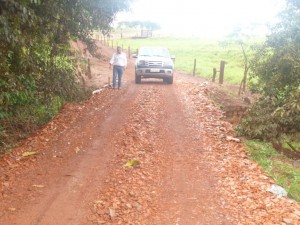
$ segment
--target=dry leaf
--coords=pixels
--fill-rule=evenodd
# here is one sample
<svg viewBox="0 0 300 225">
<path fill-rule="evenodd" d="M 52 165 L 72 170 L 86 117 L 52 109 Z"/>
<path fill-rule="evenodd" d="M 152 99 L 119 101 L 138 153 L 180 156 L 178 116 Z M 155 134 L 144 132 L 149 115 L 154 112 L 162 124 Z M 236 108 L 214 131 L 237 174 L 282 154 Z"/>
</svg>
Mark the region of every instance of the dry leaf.
<svg viewBox="0 0 300 225">
<path fill-rule="evenodd" d="M 138 166 L 142 163 L 140 161 L 136 160 L 130 160 L 123 166 L 127 167 L 131 167 Z"/>
<path fill-rule="evenodd" d="M 44 185 L 31 185 L 34 187 L 40 188 L 44 188 Z"/>
<path fill-rule="evenodd" d="M 80 148 L 78 147 L 77 146 L 75 150 L 76 154 L 79 152 L 80 152 Z"/>
<path fill-rule="evenodd" d="M 39 152 L 32 151 L 30 152 L 25 152 L 21 155 L 24 157 L 25 157 L 31 156 L 36 154 Z"/>
</svg>

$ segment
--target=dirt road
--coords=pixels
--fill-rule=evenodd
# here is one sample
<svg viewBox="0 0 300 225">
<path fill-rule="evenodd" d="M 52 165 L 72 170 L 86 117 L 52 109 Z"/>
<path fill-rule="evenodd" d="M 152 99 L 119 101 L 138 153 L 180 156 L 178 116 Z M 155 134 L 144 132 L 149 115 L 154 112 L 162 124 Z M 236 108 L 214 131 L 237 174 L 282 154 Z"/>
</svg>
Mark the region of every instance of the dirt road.
<svg viewBox="0 0 300 225">
<path fill-rule="evenodd" d="M 132 63 L 125 73 L 123 89 L 119 90 L 105 88 L 82 104 L 65 106 L 59 115 L 36 134 L 25 141 L 10 154 L 5 155 L 0 163 L 0 225 L 79 225 L 102 224 L 162 225 L 233 224 L 300 224 L 300 206 L 289 198 L 280 198 L 266 191 L 274 182 L 262 172 L 259 166 L 249 159 L 243 144 L 232 138 L 233 133 L 231 125 L 223 120 L 223 113 L 213 105 L 207 97 L 207 84 L 195 78 L 176 73 L 173 86 L 155 80 L 146 81 L 139 85 L 134 84 L 133 69 Z M 22 153 L 28 151 L 38 153 L 31 156 L 23 157 Z M 140 165 L 126 166 L 130 161 Z"/>
</svg>

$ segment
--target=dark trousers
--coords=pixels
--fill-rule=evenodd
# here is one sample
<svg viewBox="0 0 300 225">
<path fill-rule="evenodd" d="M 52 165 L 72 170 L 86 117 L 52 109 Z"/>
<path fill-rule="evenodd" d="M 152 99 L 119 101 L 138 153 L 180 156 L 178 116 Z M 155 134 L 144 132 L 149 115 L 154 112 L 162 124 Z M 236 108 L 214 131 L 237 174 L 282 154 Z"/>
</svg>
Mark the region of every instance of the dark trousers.
<svg viewBox="0 0 300 225">
<path fill-rule="evenodd" d="M 113 68 L 113 88 L 116 88 L 117 81 L 118 79 L 118 88 L 120 88 L 122 84 L 122 78 L 124 70 L 124 67 L 122 66 L 118 66 L 114 65 Z"/>
</svg>

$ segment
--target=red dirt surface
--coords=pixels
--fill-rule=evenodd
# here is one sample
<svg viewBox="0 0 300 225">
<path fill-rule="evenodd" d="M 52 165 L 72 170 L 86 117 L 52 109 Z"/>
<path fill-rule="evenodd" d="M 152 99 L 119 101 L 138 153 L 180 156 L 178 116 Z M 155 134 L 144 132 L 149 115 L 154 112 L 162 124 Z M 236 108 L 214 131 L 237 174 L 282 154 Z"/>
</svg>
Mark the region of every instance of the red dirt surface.
<svg viewBox="0 0 300 225">
<path fill-rule="evenodd" d="M 248 158 L 244 145 L 234 139 L 232 125 L 224 120 L 224 113 L 207 98 L 209 84 L 199 79 L 176 72 L 173 86 L 154 80 L 143 81 L 139 86 L 134 83 L 134 67 L 132 61 L 125 72 L 124 85 L 121 91 L 103 87 L 111 75 L 107 61 L 92 59 L 92 76 L 88 79 L 89 84 L 101 89 L 100 93 L 94 95 L 88 100 L 79 104 L 69 104 L 64 107 L 55 119 L 3 157 L 0 161 L 0 225 L 88 225 L 97 224 L 146 225 L 249 224 L 300 224 L 300 205 L 287 197 L 280 198 L 266 190 L 275 182 L 263 173 L 259 165 Z M 141 164 L 134 166 L 125 166 L 131 160 L 136 160 Z M 38 152 L 31 156 L 22 156 L 22 152 Z M 112 54 L 112 50 L 103 46 L 103 53 Z"/>
</svg>

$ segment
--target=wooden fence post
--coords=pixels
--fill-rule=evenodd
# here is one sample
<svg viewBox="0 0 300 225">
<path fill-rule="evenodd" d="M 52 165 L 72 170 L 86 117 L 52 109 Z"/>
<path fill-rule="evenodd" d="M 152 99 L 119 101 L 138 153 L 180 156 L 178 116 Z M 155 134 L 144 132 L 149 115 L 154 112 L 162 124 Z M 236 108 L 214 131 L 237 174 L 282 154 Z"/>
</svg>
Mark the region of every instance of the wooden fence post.
<svg viewBox="0 0 300 225">
<path fill-rule="evenodd" d="M 213 68 L 213 73 L 212 82 L 215 82 L 215 80 L 217 72 L 216 68 Z"/>
<path fill-rule="evenodd" d="M 225 63 L 225 61 L 221 61 L 220 64 L 220 73 L 219 80 L 219 84 L 223 84 L 224 78 Z"/>
<path fill-rule="evenodd" d="M 195 76 L 196 70 L 196 59 L 194 59 L 194 65 L 193 72 L 193 76 Z"/>
</svg>

